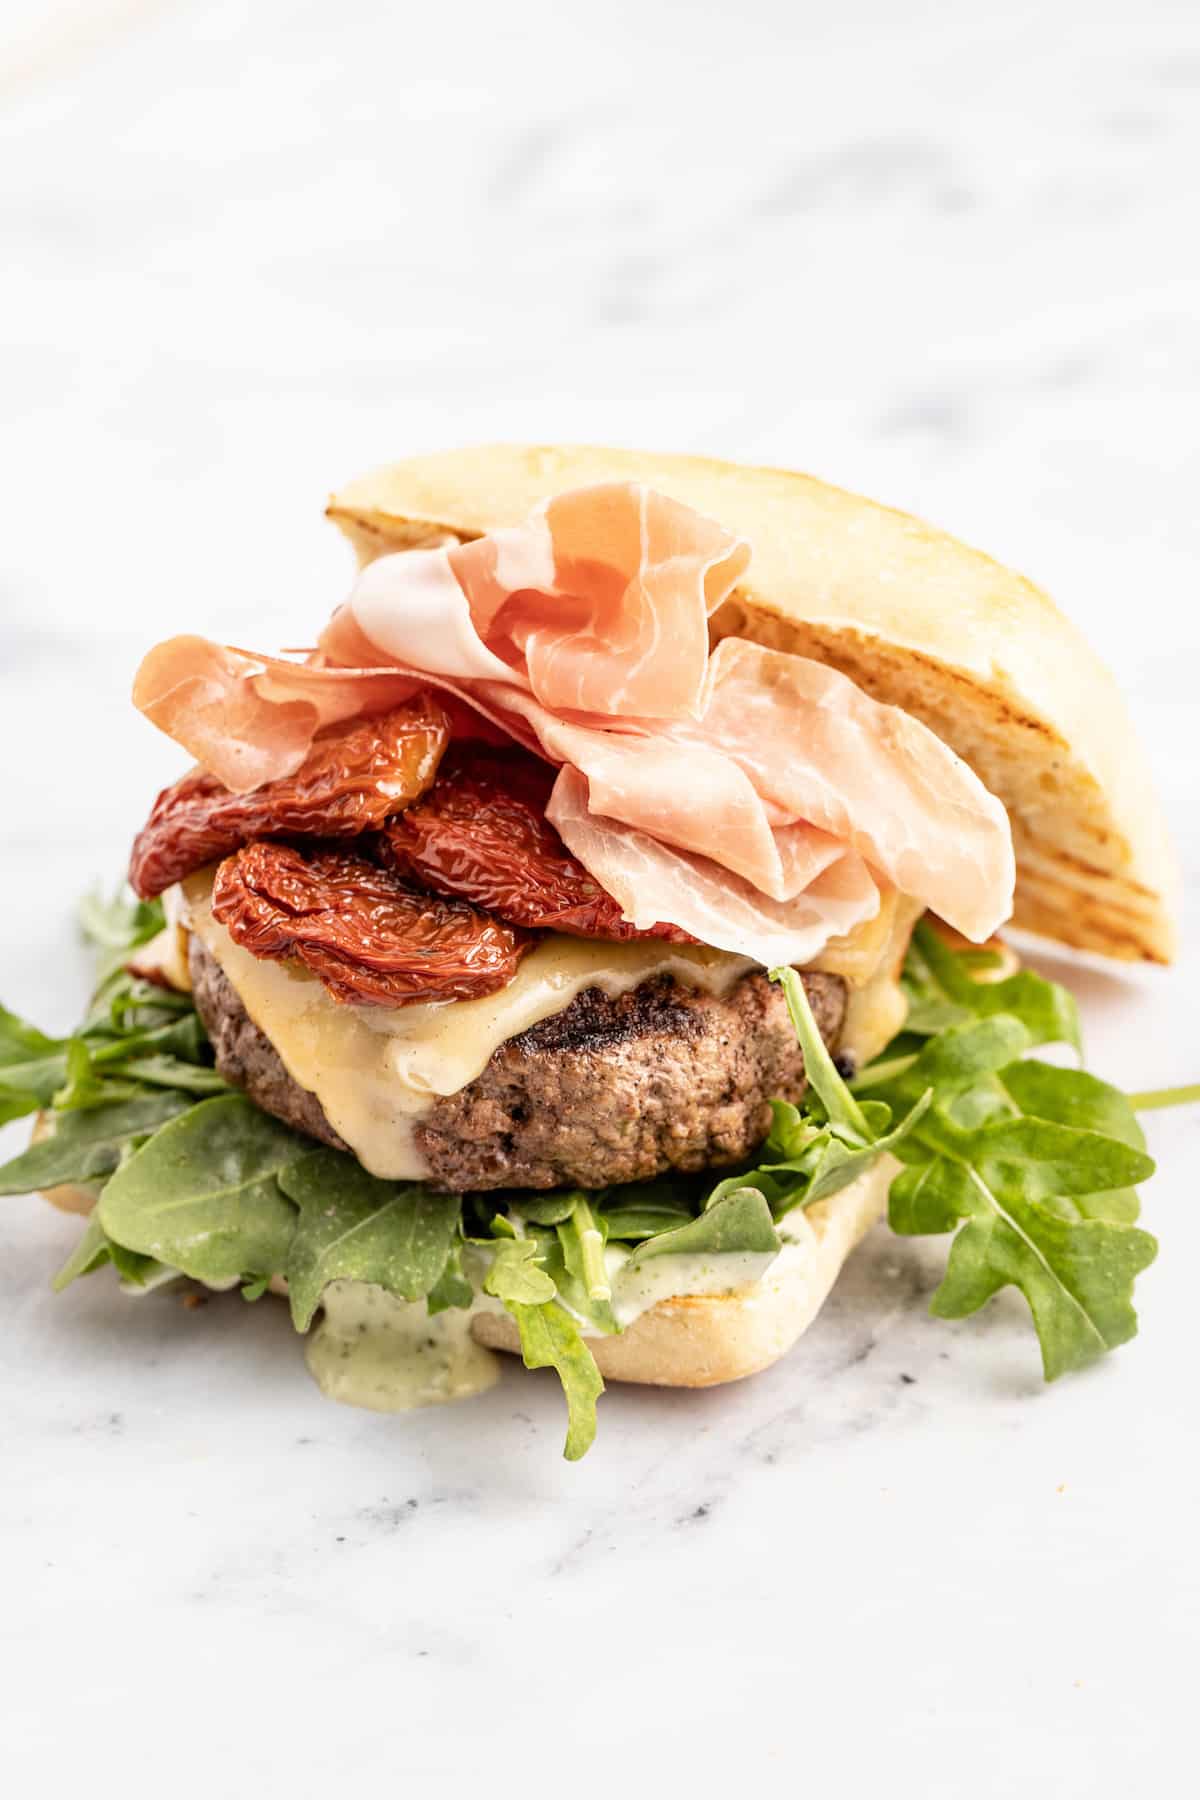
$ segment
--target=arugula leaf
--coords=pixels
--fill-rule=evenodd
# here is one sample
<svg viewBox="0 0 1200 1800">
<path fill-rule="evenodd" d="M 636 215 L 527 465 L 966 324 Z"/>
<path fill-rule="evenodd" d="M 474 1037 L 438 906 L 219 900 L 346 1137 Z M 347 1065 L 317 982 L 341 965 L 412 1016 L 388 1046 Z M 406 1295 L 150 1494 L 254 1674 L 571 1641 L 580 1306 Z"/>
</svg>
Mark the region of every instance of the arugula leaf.
<svg viewBox="0 0 1200 1800">
<path fill-rule="evenodd" d="M 105 1080 L 97 1070 L 87 1042 L 77 1036 L 68 1043 L 65 1060 L 65 1083 L 53 1096 L 52 1103 L 56 1111 L 86 1110 L 137 1097 L 141 1091 L 139 1084 L 120 1078 Z"/>
<path fill-rule="evenodd" d="M 121 1065 L 124 1077 L 138 1084 L 160 1087 L 166 1087 L 199 1095 L 209 1095 L 231 1092 L 230 1086 L 217 1072 L 215 1068 L 186 1061 L 167 1055 L 154 1055 L 146 1057 L 136 1057 Z"/>
<path fill-rule="evenodd" d="M 774 1254 L 782 1247 L 769 1206 L 761 1191 L 754 1186 L 741 1186 L 715 1200 L 697 1219 L 642 1242 L 632 1254 L 628 1267 L 661 1255 L 698 1255 L 709 1256 L 734 1253 Z"/>
<path fill-rule="evenodd" d="M 1002 1063 L 1003 1034 L 988 1045 L 983 1029 L 1005 1024 L 1002 1014 L 982 1023 L 950 1026 L 879 1090 L 895 1100 L 920 1080 L 935 1080 L 935 1105 L 895 1153 L 909 1165 L 893 1182 L 888 1202 L 891 1227 L 903 1235 L 956 1232 L 945 1277 L 930 1303 L 935 1317 L 960 1318 L 974 1311 L 1003 1286 L 1017 1285 L 1031 1306 L 1047 1380 L 1082 1366 L 1135 1334 L 1132 1280 L 1154 1258 L 1155 1240 L 1132 1227 L 1139 1208 L 1134 1186 L 1154 1172 L 1140 1128 L 1125 1097 L 1090 1074 L 1029 1059 Z"/>
<path fill-rule="evenodd" d="M 1096 1132 L 1115 1139 L 1136 1150 L 1145 1150 L 1145 1136 L 1130 1100 L 1116 1088 L 1085 1071 L 1060 1068 L 1032 1058 L 1011 1065 L 999 1079 L 1010 1102 L 1022 1112 L 1041 1119 Z"/>
<path fill-rule="evenodd" d="M 829 1198 L 857 1179 L 884 1153 L 898 1154 L 900 1146 L 928 1111 L 933 1093 L 927 1088 L 914 1102 L 911 1108 L 898 1125 L 881 1133 L 864 1145 L 852 1147 L 831 1132 L 823 1133 L 804 1171 L 806 1179 L 802 1186 L 781 1184 L 771 1210 L 778 1221 L 799 1202 L 806 1207 Z M 781 1171 L 772 1166 L 769 1171 L 779 1183 Z"/>
<path fill-rule="evenodd" d="M 475 1289 L 466 1277 L 463 1269 L 461 1244 L 456 1243 L 452 1247 L 441 1273 L 426 1297 L 427 1311 L 431 1316 L 452 1308 L 468 1308 L 473 1304 Z"/>
<path fill-rule="evenodd" d="M 862 1141 L 870 1141 L 871 1133 L 867 1121 L 854 1096 L 838 1072 L 818 1028 L 807 999 L 800 975 L 791 967 L 778 967 L 769 971 L 769 979 L 783 987 L 792 1024 L 803 1055 L 805 1073 L 811 1090 L 820 1100 L 830 1124 L 846 1127 Z"/>
<path fill-rule="evenodd" d="M 970 961 L 953 951 L 926 921 L 917 927 L 904 972 L 911 1009 L 902 1034 L 852 1083 L 859 1117 L 849 1112 L 838 1071 L 814 1041 L 816 1033 L 798 976 L 772 972 L 783 981 L 816 1098 L 807 1095 L 801 1109 L 777 1106 L 765 1165 L 747 1177 L 769 1200 L 777 1217 L 787 1200 L 786 1169 L 805 1181 L 804 1202 L 853 1174 L 885 1145 L 908 1166 L 893 1181 L 888 1202 L 892 1227 L 902 1234 L 956 1232 L 947 1270 L 930 1308 L 938 1317 L 961 1317 L 975 1310 L 1003 1286 L 1017 1285 L 1030 1305 L 1048 1379 L 1087 1363 L 1133 1334 L 1132 1281 L 1155 1255 L 1154 1240 L 1132 1226 L 1139 1206 L 1134 1186 L 1154 1171 L 1131 1106 L 1116 1090 L 1079 1070 L 1063 1069 L 1025 1057 L 1035 1043 L 1058 1041 L 1081 1047 L 1075 1002 L 1066 991 L 1027 971 L 990 984 L 973 980 Z M 888 1141 L 867 1109 L 877 1100 L 893 1113 L 911 1109 Z"/>
<path fill-rule="evenodd" d="M 963 1147 L 967 1158 L 988 1185 L 1000 1190 L 1012 1190 L 1034 1199 L 1079 1195 L 1133 1184 L 1148 1178 L 1154 1171 L 1154 1161 L 1145 1153 L 1099 1133 L 1030 1117 L 992 1122 L 970 1135 Z"/>
<path fill-rule="evenodd" d="M 568 1427 L 563 1456 L 572 1462 L 582 1457 L 594 1441 L 596 1429 L 596 1401 L 605 1388 L 592 1355 L 574 1323 L 562 1307 L 552 1302 L 536 1305 L 506 1299 L 506 1308 L 517 1323 L 524 1364 L 529 1370 L 552 1366 L 558 1373 L 568 1405 Z"/>
<path fill-rule="evenodd" d="M 637 1240 L 686 1222 L 702 1209 L 709 1195 L 709 1180 L 702 1174 L 683 1174 L 674 1171 L 656 1179 L 615 1185 L 588 1196 L 608 1242 Z"/>
<path fill-rule="evenodd" d="M 115 1171 L 124 1151 L 136 1140 L 153 1132 L 191 1105 L 186 1095 L 163 1089 L 111 1105 L 56 1115 L 53 1133 L 35 1143 L 0 1168 L 0 1195 L 27 1193 L 71 1182 L 88 1183 Z"/>
<path fill-rule="evenodd" d="M 597 1297 L 590 1293 L 587 1286 L 573 1274 L 566 1264 L 562 1240 L 556 1235 L 545 1240 L 540 1265 L 553 1282 L 559 1302 L 578 1323 L 591 1334 L 612 1335 L 619 1333 L 622 1328 L 615 1313 L 611 1296 Z"/>
<path fill-rule="evenodd" d="M 319 1149 L 280 1170 L 278 1184 L 301 1211 L 288 1251 L 286 1269 L 293 1323 L 299 1332 L 308 1330 L 324 1289 L 334 1280 L 366 1281 L 410 1302 L 428 1295 L 447 1268 L 462 1206 L 459 1196 L 436 1193 L 424 1184 L 381 1180 L 369 1174 L 353 1157 L 331 1149 Z"/>
<path fill-rule="evenodd" d="M 85 1230 L 71 1255 L 52 1280 L 52 1290 L 59 1293 L 74 1280 L 92 1272 L 107 1263 L 113 1263 L 124 1285 L 131 1288 L 143 1288 L 163 1278 L 171 1278 L 177 1273 L 152 1258 L 139 1255 L 112 1241 L 104 1231 L 95 1209 L 89 1216 Z"/>
<path fill-rule="evenodd" d="M 903 981 L 909 1003 L 905 1034 L 934 1035 L 953 1025 L 1002 1013 L 1015 1017 L 1026 1027 L 1034 1044 L 1064 1042 L 1083 1054 L 1077 1004 L 1069 990 L 1025 969 L 997 982 L 975 981 L 969 971 L 972 952 L 955 952 L 927 920 L 919 921 L 906 959 Z"/>
<path fill-rule="evenodd" d="M 598 1223 L 584 1194 L 578 1193 L 570 1216 L 557 1224 L 557 1235 L 567 1271 L 594 1303 L 611 1300 L 611 1289 L 607 1276 L 604 1259 L 605 1238 L 602 1225 Z"/>
<path fill-rule="evenodd" d="M 111 898 L 106 899 L 97 887 L 83 897 L 78 906 L 78 920 L 85 937 L 102 949 L 129 949 L 155 936 L 166 924 L 161 900 L 140 901 L 123 884 Z"/>
<path fill-rule="evenodd" d="M 603 1224 L 609 1242 L 641 1240 L 689 1221 L 693 1216 L 690 1210 L 667 1202 L 659 1207 L 647 1202 L 639 1206 L 631 1206 L 610 1210 L 606 1207 L 595 1215 Z"/>
<path fill-rule="evenodd" d="M 165 928 L 165 915 L 161 900 L 139 901 L 124 884 L 111 899 L 106 901 L 98 888 L 85 896 L 78 907 L 78 920 L 84 936 L 101 950 L 97 980 L 101 982 L 122 969 L 131 952 L 154 937 Z"/>
<path fill-rule="evenodd" d="M 1030 1033 L 1020 1020 L 1005 1014 L 953 1025 L 926 1041 L 922 1049 L 902 1066 L 893 1059 L 887 1061 L 893 1072 L 884 1089 L 885 1099 L 893 1104 L 933 1091 L 940 1107 L 1016 1061 L 1033 1045 Z M 881 1084 L 872 1083 L 872 1093 Z"/>
<path fill-rule="evenodd" d="M 906 1170 L 892 1186 L 891 1224 L 899 1232 L 957 1230 L 945 1276 L 930 1305 L 935 1317 L 968 1317 L 1005 1285 L 1016 1285 L 1028 1300 L 1038 1334 L 1047 1381 L 1082 1367 L 1134 1335 L 1137 1320 L 1129 1297 L 1133 1279 L 1155 1258 L 1155 1240 L 1137 1228 L 1096 1220 L 1072 1222 L 1018 1188 L 997 1193 L 970 1164 L 935 1161 Z"/>
<path fill-rule="evenodd" d="M 53 1039 L 5 1007 L 0 1006 L 0 1081 L 9 1080 L 8 1070 L 12 1067 L 25 1065 L 53 1056 L 62 1050 L 64 1041 Z"/>
<path fill-rule="evenodd" d="M 803 1054 L 810 1090 L 801 1109 L 782 1102 L 772 1102 L 773 1121 L 763 1165 L 742 1179 L 765 1195 L 776 1220 L 797 1205 L 809 1206 L 836 1193 L 861 1175 L 883 1153 L 895 1150 L 927 1112 L 932 1100 L 932 1084 L 940 1071 L 924 1067 L 923 1052 L 906 1056 L 892 1070 L 898 1090 L 893 1106 L 873 1099 L 859 1102 L 838 1071 L 821 1038 L 800 977 L 790 968 L 772 969 L 769 977 L 784 987 L 789 1011 Z M 720 1185 L 708 1203 L 736 1189 L 736 1176 Z M 892 1125 L 895 1106 L 903 1101 L 908 1110 L 898 1124 Z M 1022 1047 L 1029 1036 L 1017 1025 Z M 1003 1033 L 1006 1045 L 1011 1045 L 1012 1033 Z"/>
<path fill-rule="evenodd" d="M 537 1242 L 536 1265 L 551 1280 L 559 1301 L 573 1317 L 584 1322 L 590 1330 L 611 1335 L 621 1330 L 611 1304 L 612 1296 L 604 1257 L 605 1237 L 603 1222 L 594 1214 L 587 1197 L 581 1193 L 570 1194 L 571 1211 L 552 1228 L 533 1226 L 527 1234 Z"/>
<path fill-rule="evenodd" d="M 73 1251 L 54 1277 L 51 1284 L 53 1291 L 61 1292 L 74 1280 L 92 1272 L 110 1260 L 110 1243 L 94 1210 L 88 1217 L 86 1226 Z"/>
<path fill-rule="evenodd" d="M 123 967 L 100 985 L 94 993 L 90 1009 L 82 1029 L 85 1035 L 110 1035 L 124 1037 L 139 1030 L 152 1030 L 170 1023 L 180 1015 L 191 1017 L 196 1025 L 198 1041 L 207 1048 L 207 1041 L 195 1013 L 192 995 L 132 975 Z"/>
<path fill-rule="evenodd" d="M 0 1124 L 22 1117 L 48 1104 L 66 1076 L 65 1040 L 54 1039 L 0 1005 Z"/>
<path fill-rule="evenodd" d="M 241 1278 L 284 1272 L 296 1223 L 296 1211 L 280 1191 L 277 1176 L 307 1153 L 310 1144 L 241 1096 L 231 1095 L 200 1101 L 161 1129 L 119 1167 L 102 1191 L 98 1208 L 100 1221 L 109 1236 L 126 1247 L 172 1265 L 192 1277 L 218 1286 Z"/>
<path fill-rule="evenodd" d="M 191 1009 L 182 1017 L 176 1011 L 138 1005 L 136 1009 L 121 1011 L 119 1025 L 114 1018 L 108 1028 L 86 1033 L 97 1065 L 122 1064 L 132 1057 L 158 1054 L 176 1057 L 197 1064 L 204 1063 L 212 1053 L 198 1015 Z"/>
<path fill-rule="evenodd" d="M 484 1291 L 505 1302 L 535 1307 L 554 1300 L 557 1289 L 554 1282 L 541 1265 L 542 1257 L 541 1246 L 535 1237 L 501 1238 L 483 1281 Z"/>
<path fill-rule="evenodd" d="M 66 1075 L 65 1056 L 13 1067 L 3 1072 L 6 1076 L 12 1074 L 13 1082 L 0 1081 L 0 1124 L 4 1124 L 41 1110 L 49 1104 Z"/>
<path fill-rule="evenodd" d="M 553 1193 L 545 1196 L 521 1195 L 514 1202 L 514 1210 L 525 1220 L 538 1226 L 554 1226 L 571 1217 L 578 1197 L 577 1192 L 568 1190 Z"/>
<path fill-rule="evenodd" d="M 146 1289 L 177 1278 L 181 1271 L 154 1258 L 136 1253 L 110 1239 L 109 1256 L 125 1290 Z"/>
<path fill-rule="evenodd" d="M 121 896 L 110 903 L 92 895 L 81 911 L 86 929 L 107 951 L 105 969 L 82 1028 L 70 1039 L 54 1039 L 0 1006 L 0 1124 L 52 1106 L 57 1113 L 107 1108 L 142 1097 L 150 1087 L 201 1095 L 229 1091 L 212 1066 L 212 1051 L 190 998 L 129 975 L 122 965 L 130 950 L 163 927 L 161 905 L 143 904 Z"/>
</svg>

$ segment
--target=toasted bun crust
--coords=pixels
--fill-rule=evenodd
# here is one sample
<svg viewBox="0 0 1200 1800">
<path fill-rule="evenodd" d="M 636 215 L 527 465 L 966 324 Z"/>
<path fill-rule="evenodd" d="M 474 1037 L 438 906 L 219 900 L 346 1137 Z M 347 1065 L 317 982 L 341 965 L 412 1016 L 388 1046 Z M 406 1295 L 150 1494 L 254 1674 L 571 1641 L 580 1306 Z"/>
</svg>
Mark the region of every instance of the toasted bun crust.
<svg viewBox="0 0 1200 1800">
<path fill-rule="evenodd" d="M 538 500 L 559 491 L 604 480 L 640 480 L 698 509 L 750 541 L 754 553 L 747 579 L 713 619 L 713 636 L 740 635 L 817 658 L 842 669 L 866 690 L 922 719 L 972 765 L 1010 811 L 1019 866 L 1014 923 L 1076 947 L 1125 959 L 1170 960 L 1174 952 L 1175 865 L 1146 767 L 1114 681 L 1078 632 L 1037 588 L 987 557 L 911 517 L 798 474 L 676 455 L 658 455 L 588 446 L 495 445 L 407 460 L 363 477 L 332 497 L 328 511 L 366 561 L 387 551 L 469 537 L 521 520 Z"/>
<path fill-rule="evenodd" d="M 727 1295 L 681 1297 L 659 1302 L 619 1336 L 588 1337 L 587 1341 L 604 1379 L 676 1387 L 705 1387 L 736 1380 L 763 1370 L 789 1351 L 816 1316 L 849 1253 L 885 1211 L 888 1186 L 900 1164 L 884 1155 L 867 1172 L 827 1201 L 817 1203 L 802 1216 L 812 1230 L 800 1247 L 785 1250 L 760 1282 Z M 505 1314 L 481 1313 L 472 1322 L 473 1336 L 491 1348 L 520 1353 L 516 1323 Z"/>
</svg>

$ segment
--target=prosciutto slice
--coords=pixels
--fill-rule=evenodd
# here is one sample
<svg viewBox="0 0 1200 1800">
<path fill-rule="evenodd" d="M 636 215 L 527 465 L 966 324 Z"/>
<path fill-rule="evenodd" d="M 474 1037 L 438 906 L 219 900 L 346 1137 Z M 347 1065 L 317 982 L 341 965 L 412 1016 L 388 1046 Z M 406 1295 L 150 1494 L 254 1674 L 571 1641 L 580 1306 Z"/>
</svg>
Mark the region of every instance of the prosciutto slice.
<svg viewBox="0 0 1200 1800">
<path fill-rule="evenodd" d="M 447 559 L 466 596 L 476 628 L 515 666 L 523 667 L 533 696 L 550 712 L 593 712 L 609 719 L 694 717 L 701 709 L 708 662 L 708 618 L 744 574 L 751 549 L 717 525 L 661 494 L 634 484 L 607 484 L 564 494 L 547 501 L 524 526 L 493 534 L 447 552 Z"/>
<path fill-rule="evenodd" d="M 154 647 L 141 662 L 134 684 L 133 703 L 231 791 L 243 795 L 269 782 L 294 774 L 304 762 L 317 731 L 348 718 L 381 712 L 404 703 L 426 683 L 393 667 L 339 669 L 292 663 L 215 644 L 198 636 L 177 636 Z"/>
<path fill-rule="evenodd" d="M 831 854 L 811 858 L 814 872 L 801 892 L 787 902 L 772 899 L 710 858 L 672 848 L 643 832 L 614 823 L 591 810 L 584 780 L 575 769 L 563 768 L 556 782 L 546 813 L 573 854 L 621 906 L 625 918 L 640 928 L 665 907 L 672 922 L 705 944 L 752 958 L 765 966 L 810 963 L 833 937 L 842 936 L 879 913 L 880 891 L 862 859 L 827 839 Z"/>
<path fill-rule="evenodd" d="M 707 697 L 697 744 L 719 742 L 765 803 L 790 818 L 804 819 L 853 847 L 897 889 L 939 912 L 950 897 L 957 929 L 973 939 L 985 939 L 1008 912 L 996 917 L 998 899 L 1011 898 L 1015 869 L 1010 830 L 1004 806 L 944 742 L 904 710 L 876 702 L 839 671 L 817 662 L 735 638 L 719 643 L 710 661 Z"/>
<path fill-rule="evenodd" d="M 764 963 L 811 961 L 825 945 L 879 914 L 881 891 L 893 887 L 931 907 L 968 938 L 984 940 L 1010 914 L 1015 871 L 1007 816 L 971 770 L 917 719 L 873 700 L 846 677 L 821 663 L 731 638 L 709 652 L 708 619 L 745 573 L 751 552 L 744 542 L 678 503 L 635 484 L 609 484 L 555 497 L 525 522 L 462 545 L 388 555 L 367 566 L 307 664 L 292 664 L 181 637 L 151 652 L 139 675 L 134 700 L 218 777 L 239 792 L 297 768 L 316 732 L 338 719 L 395 705 L 421 685 L 436 685 L 457 717 L 468 711 L 560 768 L 547 814 L 568 846 L 635 926 L 661 922 Z"/>
</svg>

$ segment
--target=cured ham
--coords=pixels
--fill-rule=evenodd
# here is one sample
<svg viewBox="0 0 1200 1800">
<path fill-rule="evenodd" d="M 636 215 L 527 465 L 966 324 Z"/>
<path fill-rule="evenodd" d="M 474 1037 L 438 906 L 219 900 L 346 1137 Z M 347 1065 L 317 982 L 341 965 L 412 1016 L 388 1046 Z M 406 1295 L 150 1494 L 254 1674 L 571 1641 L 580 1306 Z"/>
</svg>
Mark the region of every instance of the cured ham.
<svg viewBox="0 0 1200 1800">
<path fill-rule="evenodd" d="M 397 704 L 393 684 L 434 685 L 457 717 L 466 709 L 560 770 L 547 813 L 573 855 L 640 931 L 665 925 L 764 962 L 811 960 L 825 943 L 877 915 L 881 893 L 894 887 L 929 906 L 969 938 L 983 940 L 1010 914 L 1015 870 L 1007 816 L 973 772 L 918 720 L 875 701 L 841 673 L 808 659 L 727 638 L 710 655 L 708 619 L 747 571 L 750 547 L 714 522 L 635 484 L 611 484 L 555 497 L 525 522 L 465 544 L 385 556 L 366 568 L 305 666 L 248 656 L 194 639 L 175 639 L 147 658 L 134 695 L 140 705 L 229 786 L 296 769 L 315 733 L 332 720 Z"/>
<path fill-rule="evenodd" d="M 843 935 L 877 915 L 881 893 L 862 859 L 838 848 L 801 893 L 787 901 L 773 900 L 711 859 L 671 847 L 645 833 L 607 820 L 590 809 L 583 777 L 568 768 L 560 773 L 547 813 L 567 845 L 617 901 L 635 926 L 664 915 L 704 944 L 748 956 L 765 966 L 814 961 L 831 938 Z"/>
<path fill-rule="evenodd" d="M 747 777 L 764 803 L 791 819 L 804 819 L 854 848 L 896 888 L 943 914 L 948 900 L 956 916 L 950 921 L 970 939 L 984 940 L 1007 915 L 1016 873 L 1006 810 L 965 763 L 929 729 L 901 709 L 876 702 L 842 673 L 818 662 L 736 639 L 725 639 L 713 653 L 697 747 L 716 742 Z"/>
<path fill-rule="evenodd" d="M 383 712 L 411 698 L 426 683 L 395 668 L 332 668 L 256 655 L 194 636 L 177 636 L 154 647 L 141 662 L 134 684 L 133 703 L 232 793 L 244 794 L 299 770 L 319 730 L 346 719 Z"/>
</svg>

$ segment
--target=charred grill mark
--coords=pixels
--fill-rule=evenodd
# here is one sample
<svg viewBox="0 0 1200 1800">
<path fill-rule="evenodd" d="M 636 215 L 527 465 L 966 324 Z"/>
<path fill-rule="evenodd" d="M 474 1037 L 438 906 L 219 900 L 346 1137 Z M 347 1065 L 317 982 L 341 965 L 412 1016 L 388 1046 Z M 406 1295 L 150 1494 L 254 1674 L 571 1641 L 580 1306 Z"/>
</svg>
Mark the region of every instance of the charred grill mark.
<svg viewBox="0 0 1200 1800">
<path fill-rule="evenodd" d="M 643 984 L 626 994 L 613 999 L 597 987 L 583 990 L 564 1011 L 533 1026 L 512 1041 L 511 1047 L 524 1056 L 603 1052 L 625 1042 L 663 1034 L 686 1039 L 700 1036 L 704 1028 L 696 1012 L 681 1000 L 682 991 L 670 977 L 660 977 Z"/>
</svg>

